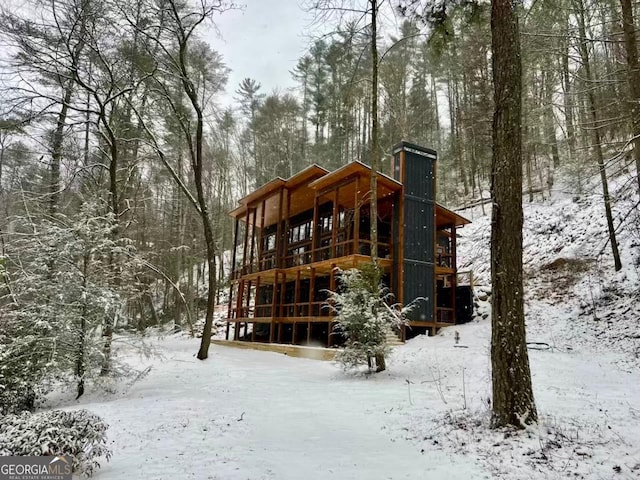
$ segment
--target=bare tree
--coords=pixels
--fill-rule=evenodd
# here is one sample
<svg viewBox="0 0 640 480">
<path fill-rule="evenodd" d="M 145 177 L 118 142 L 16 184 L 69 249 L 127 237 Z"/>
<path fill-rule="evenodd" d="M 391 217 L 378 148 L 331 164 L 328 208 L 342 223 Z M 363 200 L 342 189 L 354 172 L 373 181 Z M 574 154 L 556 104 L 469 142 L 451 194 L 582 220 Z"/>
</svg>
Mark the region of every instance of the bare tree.
<svg viewBox="0 0 640 480">
<path fill-rule="evenodd" d="M 603 196 L 603 200 L 610 242 L 616 272 L 622 268 L 614 223 L 607 175 L 602 146 L 602 136 L 601 132 L 602 124 L 594 90 L 594 78 L 589 51 L 589 42 L 586 32 L 584 0 L 573 0 L 578 24 L 579 46 L 579 51 L 587 89 L 586 98 L 588 112 L 590 119 L 588 128 L 591 135 L 592 145 L 599 171 Z"/>
<path fill-rule="evenodd" d="M 631 119 L 633 140 L 633 154 L 635 161 L 638 186 L 638 191 L 640 194 L 640 65 L 638 57 L 638 53 L 636 31 L 631 0 L 620 0 L 621 5 L 628 74 L 628 80 L 631 97 L 629 100 Z"/>
<path fill-rule="evenodd" d="M 173 112 L 176 120 L 185 137 L 191 166 L 195 195 L 189 188 L 167 161 L 166 155 L 157 141 L 153 141 L 157 153 L 200 217 L 204 235 L 208 273 L 207 282 L 208 290 L 206 311 L 201 343 L 197 358 L 203 360 L 207 358 L 210 345 L 217 287 L 216 264 L 216 240 L 205 188 L 204 167 L 204 131 L 205 121 L 203 101 L 199 94 L 196 83 L 197 75 L 191 65 L 190 52 L 197 40 L 196 30 L 215 13 L 224 11 L 229 6 L 222 0 L 200 0 L 192 4 L 177 0 L 167 0 L 159 5 L 152 2 L 148 5 L 149 10 L 156 13 L 150 17 L 166 17 L 167 21 L 159 35 L 152 35 L 148 29 L 143 29 L 129 17 L 129 23 L 145 36 L 150 49 L 158 48 L 159 54 L 155 59 L 162 74 L 179 81 L 181 90 L 188 99 L 190 109 L 186 110 L 184 105 L 177 103 L 158 73 L 155 77 L 155 85 L 164 102 L 168 104 Z M 145 125 L 146 132 L 151 134 L 150 129 Z"/>
</svg>

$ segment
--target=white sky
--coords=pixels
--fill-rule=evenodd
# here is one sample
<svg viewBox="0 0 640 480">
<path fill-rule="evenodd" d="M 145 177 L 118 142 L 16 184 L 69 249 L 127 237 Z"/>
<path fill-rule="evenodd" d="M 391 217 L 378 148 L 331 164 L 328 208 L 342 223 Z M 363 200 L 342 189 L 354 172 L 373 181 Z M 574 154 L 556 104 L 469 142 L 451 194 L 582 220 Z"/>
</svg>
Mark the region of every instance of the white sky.
<svg viewBox="0 0 640 480">
<path fill-rule="evenodd" d="M 270 93 L 277 88 L 281 90 L 294 87 L 295 83 L 291 77 L 290 71 L 295 67 L 299 58 L 304 54 L 310 43 L 309 33 L 312 16 L 299 7 L 298 0 L 245 0 L 242 10 L 228 11 L 214 18 L 219 34 L 212 30 L 206 37 L 212 48 L 223 55 L 225 63 L 231 70 L 227 86 L 226 98 L 220 99 L 226 104 L 232 103 L 240 80 L 249 77 L 261 84 L 263 93 Z"/>
</svg>

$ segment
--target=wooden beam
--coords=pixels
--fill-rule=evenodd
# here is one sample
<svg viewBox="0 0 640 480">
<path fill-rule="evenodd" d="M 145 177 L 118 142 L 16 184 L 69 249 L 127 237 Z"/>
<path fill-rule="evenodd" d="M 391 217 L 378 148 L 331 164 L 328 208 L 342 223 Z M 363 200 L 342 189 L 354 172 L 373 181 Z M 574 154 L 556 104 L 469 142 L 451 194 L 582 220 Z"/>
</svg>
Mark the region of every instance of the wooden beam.
<svg viewBox="0 0 640 480">
<path fill-rule="evenodd" d="M 250 256 L 249 264 L 250 268 L 249 272 L 253 272 L 253 268 L 254 260 L 255 259 L 254 255 L 256 248 L 255 249 L 256 233 L 257 210 L 255 207 L 253 210 L 253 218 L 251 230 Z"/>
<path fill-rule="evenodd" d="M 332 316 L 303 316 L 299 317 L 276 317 L 276 322 L 288 323 L 301 322 L 326 323 L 331 320 Z M 271 317 L 258 317 L 249 319 L 243 318 L 238 319 L 234 319 L 229 323 L 243 323 L 249 320 L 254 321 L 257 323 L 267 324 L 271 321 Z M 444 324 L 449 326 L 452 324 Z"/>
<path fill-rule="evenodd" d="M 258 276 L 256 280 L 255 292 L 254 307 L 254 313 L 253 317 L 259 316 L 258 313 L 258 302 L 259 296 L 260 280 L 260 276 Z M 252 329 L 251 342 L 255 341 L 256 333 L 256 324 L 254 321 Z"/>
<path fill-rule="evenodd" d="M 275 278 L 272 291 L 272 300 L 271 317 L 271 321 L 269 339 L 269 343 L 273 343 L 274 339 L 275 328 L 276 308 L 277 304 L 276 302 L 278 290 L 278 279 L 279 273 L 277 270 L 275 273 Z"/>
<path fill-rule="evenodd" d="M 284 317 L 283 305 L 285 297 L 286 289 L 286 273 L 282 272 L 282 278 L 280 294 L 279 313 L 279 317 Z M 278 329 L 277 342 L 282 344 L 282 322 L 278 321 Z"/>
<path fill-rule="evenodd" d="M 248 282 L 246 290 L 246 303 L 245 307 L 247 312 L 245 316 L 245 317 L 249 318 L 249 313 L 251 298 L 251 291 L 252 283 L 253 282 L 249 281 Z M 244 333 L 245 339 L 248 334 L 248 322 L 244 322 Z"/>
<path fill-rule="evenodd" d="M 288 250 L 290 230 L 290 209 L 291 191 L 287 189 L 286 204 L 284 214 L 283 240 L 282 263 L 281 268 L 287 268 L 286 261 L 288 255 Z"/>
<path fill-rule="evenodd" d="M 316 261 L 317 259 L 316 253 L 317 251 L 320 234 L 318 226 L 319 222 L 319 197 L 317 193 L 314 197 L 313 223 L 312 242 L 312 262 Z"/>
<path fill-rule="evenodd" d="M 333 341 L 332 330 L 335 322 L 330 321 L 329 323 L 328 321 L 327 344 L 331 348 Z M 330 276 L 330 283 L 329 290 L 334 293 L 335 289 L 335 264 L 332 265 Z M 335 314 L 332 312 L 332 317 Z"/>
<path fill-rule="evenodd" d="M 283 244 L 282 237 L 283 233 L 282 231 L 283 223 L 282 219 L 283 211 L 283 189 L 279 189 L 278 219 L 276 238 L 276 268 L 282 268 L 282 252 Z"/>
<path fill-rule="evenodd" d="M 301 272 L 299 269 L 296 273 L 295 287 L 294 300 L 294 308 L 293 317 L 297 317 L 299 313 L 300 293 L 300 276 Z M 296 334 L 296 327 L 298 323 L 294 322 L 292 332 L 292 344 L 296 344 L 295 340 Z"/>
<path fill-rule="evenodd" d="M 313 266 L 311 269 L 311 276 L 310 281 L 308 313 L 308 316 L 313 316 L 313 304 L 315 297 L 315 286 L 316 274 L 315 269 Z M 311 329 L 312 327 L 311 322 L 308 322 L 307 339 L 307 344 L 310 344 L 311 340 Z"/>
<path fill-rule="evenodd" d="M 332 227 L 331 254 L 331 258 L 336 258 L 336 249 L 338 226 L 338 200 L 339 186 L 334 191 L 333 199 L 332 222 Z"/>
<path fill-rule="evenodd" d="M 241 274 L 246 274 L 245 269 L 247 258 L 248 241 L 249 219 L 249 215 L 250 209 L 247 209 L 245 219 L 244 231 L 243 250 L 243 254 L 241 266 Z"/>
<path fill-rule="evenodd" d="M 241 279 L 238 285 L 238 292 L 236 302 L 236 318 L 242 316 L 242 301 L 244 285 L 244 280 Z M 238 325 L 237 321 L 234 328 L 234 340 L 238 340 L 239 336 Z"/>
<path fill-rule="evenodd" d="M 232 263 L 231 267 L 232 279 L 233 281 L 233 275 L 236 268 L 237 245 L 239 228 L 239 218 L 235 218 L 234 236 L 234 240 L 232 252 L 232 257 L 231 261 Z"/>
<path fill-rule="evenodd" d="M 360 177 L 356 177 L 355 183 L 356 183 L 355 189 L 354 200 L 354 215 L 353 220 L 354 224 L 353 229 L 353 254 L 359 254 L 359 244 L 360 210 L 359 198 L 360 182 Z"/>
<path fill-rule="evenodd" d="M 288 275 L 295 276 L 297 271 L 301 271 L 301 278 L 310 278 L 310 271 L 314 266 L 319 275 L 329 275 L 331 268 L 331 264 L 344 268 L 349 268 L 366 263 L 370 263 L 370 256 L 364 255 L 346 255 L 346 256 L 314 262 L 310 264 L 297 265 L 286 269 L 272 269 L 245 275 L 241 277 L 244 281 L 253 280 L 260 276 L 262 285 L 268 285 L 274 282 L 276 272 L 285 273 Z M 393 265 L 393 260 L 385 258 L 379 258 L 379 265 L 383 270 L 388 271 Z"/>
<path fill-rule="evenodd" d="M 295 287 L 294 300 L 294 317 L 298 316 L 299 311 L 298 310 L 298 305 L 300 302 L 300 278 L 301 272 L 299 269 L 296 273 Z"/>
<path fill-rule="evenodd" d="M 355 179 L 361 176 L 357 173 L 351 173 L 342 180 L 331 185 L 326 187 L 318 192 L 318 196 L 323 196 L 332 191 L 341 187 L 343 187 L 353 182 Z"/>
<path fill-rule="evenodd" d="M 261 209 L 260 222 L 259 237 L 257 261 L 258 266 L 257 270 L 260 271 L 263 269 L 262 261 L 263 262 L 264 231 L 265 211 L 266 200 L 263 200 L 261 204 L 260 211 Z"/>
<path fill-rule="evenodd" d="M 229 290 L 229 297 L 227 313 L 227 317 L 228 319 L 232 317 L 233 305 L 233 292 L 236 287 L 237 289 L 237 284 L 234 280 L 236 265 L 237 246 L 239 225 L 239 219 L 235 218 L 233 247 L 232 249 L 231 270 Z M 225 337 L 228 341 L 230 330 L 230 324 L 231 323 L 227 322 Z"/>
</svg>

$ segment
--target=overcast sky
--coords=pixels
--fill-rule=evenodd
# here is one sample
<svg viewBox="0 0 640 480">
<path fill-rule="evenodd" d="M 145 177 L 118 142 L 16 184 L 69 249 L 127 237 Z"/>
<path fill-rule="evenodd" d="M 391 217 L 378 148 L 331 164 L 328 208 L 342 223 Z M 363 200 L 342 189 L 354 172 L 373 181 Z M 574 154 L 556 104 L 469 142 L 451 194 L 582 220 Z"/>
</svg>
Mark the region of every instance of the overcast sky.
<svg viewBox="0 0 640 480">
<path fill-rule="evenodd" d="M 237 87 L 241 80 L 247 77 L 253 78 L 261 84 L 263 93 L 271 93 L 275 88 L 284 89 L 292 87 L 296 84 L 292 79 L 290 73 L 309 45 L 309 28 L 313 18 L 298 5 L 298 0 L 244 0 L 244 7 L 240 10 L 229 11 L 215 17 L 215 22 L 219 31 L 219 36 L 212 31 L 207 38 L 212 48 L 222 54 L 226 64 L 231 70 L 227 86 L 227 98 L 222 101 L 227 104 L 232 101 Z"/>
</svg>

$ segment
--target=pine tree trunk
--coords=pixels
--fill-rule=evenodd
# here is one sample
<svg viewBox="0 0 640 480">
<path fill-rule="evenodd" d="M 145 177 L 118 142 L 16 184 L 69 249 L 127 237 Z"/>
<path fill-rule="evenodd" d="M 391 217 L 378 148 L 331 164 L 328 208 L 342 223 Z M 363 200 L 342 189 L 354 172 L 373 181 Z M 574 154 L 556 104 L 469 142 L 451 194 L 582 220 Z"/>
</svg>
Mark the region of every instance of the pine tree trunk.
<svg viewBox="0 0 640 480">
<path fill-rule="evenodd" d="M 371 132 L 371 139 L 372 143 L 371 152 L 371 178 L 370 225 L 371 247 L 371 255 L 374 266 L 378 269 L 378 230 L 377 221 L 378 217 L 377 190 L 377 173 L 380 167 L 379 164 L 378 111 L 378 60 L 377 37 L 377 4 L 378 0 L 370 0 L 371 12 L 371 43 L 372 65 Z M 386 370 L 386 365 L 384 354 L 376 354 L 376 371 L 379 372 Z"/>
<path fill-rule="evenodd" d="M 371 45 L 372 63 L 371 118 L 371 171 L 370 186 L 371 190 L 370 209 L 370 224 L 371 256 L 374 264 L 377 265 L 378 257 L 378 235 L 377 220 L 378 216 L 377 207 L 377 174 L 379 167 L 379 150 L 378 127 L 378 61 L 377 38 L 377 0 L 370 0 L 371 10 Z"/>
<path fill-rule="evenodd" d="M 522 201 L 522 165 L 521 108 L 522 75 L 518 21 L 515 2 L 511 0 L 492 0 L 491 20 L 495 111 L 493 119 L 492 194 L 493 203 L 491 241 L 492 315 L 492 330 L 491 353 L 493 393 L 493 407 L 492 426 L 497 427 L 512 425 L 520 428 L 538 420 L 533 396 L 526 341 L 523 292 L 522 235 L 523 220 Z"/>
</svg>

